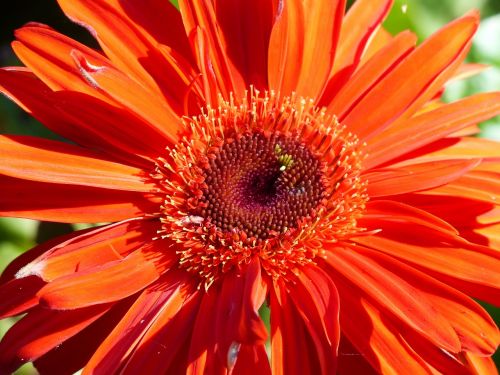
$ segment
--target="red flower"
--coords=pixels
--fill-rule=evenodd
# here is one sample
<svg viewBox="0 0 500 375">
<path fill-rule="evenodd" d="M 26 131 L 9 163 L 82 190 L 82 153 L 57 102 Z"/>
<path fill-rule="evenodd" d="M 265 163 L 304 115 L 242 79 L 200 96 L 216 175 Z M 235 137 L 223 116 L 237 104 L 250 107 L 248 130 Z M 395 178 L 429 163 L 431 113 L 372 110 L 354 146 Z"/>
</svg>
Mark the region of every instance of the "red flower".
<svg viewBox="0 0 500 375">
<path fill-rule="evenodd" d="M 71 373 L 83 367 L 84 373 L 295 374 L 429 374 L 495 374 L 490 355 L 496 350 L 500 337 L 492 318 L 468 296 L 499 304 L 499 236 L 500 151 L 497 143 L 470 137 L 477 123 L 500 113 L 500 93 L 479 94 L 449 105 L 439 101 L 444 83 L 476 68 L 462 64 L 478 24 L 478 15 L 473 12 L 444 27 L 416 48 L 414 35 L 408 31 L 392 37 L 380 27 L 393 1 L 358 0 L 344 16 L 345 1 L 180 0 L 180 13 L 165 0 L 58 0 L 67 16 L 91 29 L 104 51 L 96 52 L 40 24 L 30 24 L 17 31 L 13 48 L 26 67 L 0 69 L 0 89 L 29 113 L 74 144 L 20 136 L 0 136 L 0 215 L 66 222 L 111 222 L 41 244 L 14 261 L 1 276 L 0 317 L 27 313 L 0 342 L 0 373 L 9 373 L 28 360 L 45 374 Z M 266 352 L 267 329 L 258 314 L 263 305 L 270 309 L 270 350 Z"/>
</svg>

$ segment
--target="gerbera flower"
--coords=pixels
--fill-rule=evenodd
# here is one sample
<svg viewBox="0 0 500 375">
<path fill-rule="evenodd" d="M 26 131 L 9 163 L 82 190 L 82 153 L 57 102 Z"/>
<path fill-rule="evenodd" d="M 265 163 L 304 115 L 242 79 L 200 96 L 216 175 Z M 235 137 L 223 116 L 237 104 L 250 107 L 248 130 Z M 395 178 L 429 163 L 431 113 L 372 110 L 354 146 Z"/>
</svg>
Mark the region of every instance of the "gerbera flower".
<svg viewBox="0 0 500 375">
<path fill-rule="evenodd" d="M 480 94 L 446 105 L 440 99 L 445 82 L 475 71 L 476 66 L 462 65 L 479 21 L 474 11 L 442 28 L 416 48 L 416 37 L 409 31 L 392 37 L 380 26 L 393 1 L 358 0 L 345 15 L 345 0 L 227 1 L 179 0 L 180 12 L 165 0 L 58 0 L 69 18 L 87 27 L 99 41 L 102 51 L 94 51 L 44 25 L 30 24 L 17 31 L 13 49 L 26 66 L 0 70 L 1 91 L 48 127 L 72 142 L 66 143 L 22 136 L 1 136 L 0 215 L 73 223 L 88 222 L 109 224 L 81 231 L 41 244 L 12 262 L 1 277 L 0 315 L 4 317 L 27 313 L 0 342 L 0 373 L 9 373 L 28 360 L 45 374 L 66 374 L 84 368 L 83 374 L 172 374 L 359 374 L 495 374 L 490 355 L 496 350 L 500 337 L 493 320 L 471 297 L 497 304 L 500 300 L 499 226 L 500 154 L 498 143 L 472 138 L 477 123 L 500 113 L 500 93 Z M 269 333 L 258 312 L 267 307 L 270 311 Z"/>
</svg>

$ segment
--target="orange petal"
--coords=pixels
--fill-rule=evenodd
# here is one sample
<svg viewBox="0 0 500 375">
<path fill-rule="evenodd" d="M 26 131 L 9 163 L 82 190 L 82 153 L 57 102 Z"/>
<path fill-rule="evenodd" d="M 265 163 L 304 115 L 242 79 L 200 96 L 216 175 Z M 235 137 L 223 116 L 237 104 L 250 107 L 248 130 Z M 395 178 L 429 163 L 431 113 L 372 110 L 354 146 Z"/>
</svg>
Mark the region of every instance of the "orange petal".
<svg viewBox="0 0 500 375">
<path fill-rule="evenodd" d="M 143 335 L 121 371 L 125 375 L 132 375 L 141 373 L 148 374 L 161 374 L 176 373 L 172 368 L 176 362 L 182 362 L 186 356 L 185 349 L 190 339 L 193 326 L 200 300 L 200 293 L 195 293 L 189 297 L 184 294 L 175 293 L 163 307 L 161 311 L 156 318 L 148 328 L 146 333 Z M 120 344 L 120 351 L 125 348 Z"/>
<path fill-rule="evenodd" d="M 50 249 L 18 271 L 16 277 L 24 277 L 28 275 L 37 275 L 47 282 L 51 282 L 62 277 L 74 274 L 75 270 L 81 272 L 99 267 L 111 262 L 121 260 L 133 251 L 148 242 L 157 234 L 159 223 L 152 221 L 144 221 L 131 221 L 105 226 L 89 231 L 58 244 Z"/>
<path fill-rule="evenodd" d="M 32 311 L 12 327 L 5 335 L 0 344 L 0 373 L 11 373 L 24 363 L 28 361 L 33 361 L 76 334 L 96 320 L 106 312 L 111 307 L 108 305 L 101 305 L 87 308 L 70 311 L 54 311 L 40 308 Z"/>
<path fill-rule="evenodd" d="M 259 315 L 258 311 L 264 302 L 266 296 L 267 286 L 263 281 L 261 277 L 260 261 L 256 258 L 250 262 L 247 268 L 243 270 L 241 274 L 236 272 L 226 275 L 218 297 L 217 318 L 215 322 L 216 328 L 216 339 L 219 351 L 223 360 L 228 362 L 228 369 L 231 371 L 237 361 L 238 355 L 232 357 L 230 351 L 243 344 L 254 345 L 265 342 L 267 335 L 267 331 L 265 326 Z"/>
<path fill-rule="evenodd" d="M 457 70 L 447 83 L 452 82 L 469 78 L 479 74 L 489 69 L 489 65 L 474 63 L 463 63 Z"/>
<path fill-rule="evenodd" d="M 161 133 L 163 137 L 175 143 L 177 139 L 177 133 L 181 127 L 181 122 L 179 117 L 161 96 L 147 89 L 139 83 L 134 81 L 120 71 L 112 67 L 104 65 L 97 65 L 90 63 L 86 56 L 77 50 L 72 50 L 70 54 L 76 66 L 89 85 L 93 87 L 96 91 L 101 92 L 111 100 L 136 114 L 155 130 Z"/>
<path fill-rule="evenodd" d="M 39 78 L 53 90 L 57 91 L 62 90 L 70 90 L 85 93 L 106 100 L 105 96 L 95 91 L 93 87 L 89 84 L 81 74 L 70 55 L 71 51 L 79 51 L 93 66 L 111 66 L 111 62 L 99 53 L 53 30 L 46 26 L 38 24 L 29 24 L 15 31 L 16 40 L 12 44 L 12 48 L 21 61 Z"/>
<path fill-rule="evenodd" d="M 240 72 L 234 66 L 230 60 L 228 54 L 232 51 L 229 51 L 219 25 L 217 24 L 216 13 L 213 2 L 197 0 L 180 0 L 178 3 L 183 20 L 187 35 L 191 38 L 197 30 L 202 30 L 206 38 L 203 46 L 203 53 L 200 49 L 200 45 L 192 43 L 192 47 L 195 55 L 202 55 L 207 57 L 202 61 L 198 60 L 198 66 L 203 75 L 204 65 L 210 65 L 210 69 L 214 75 L 216 81 L 221 94 L 227 101 L 231 92 L 241 95 L 245 90 L 245 84 Z"/>
<path fill-rule="evenodd" d="M 382 311 L 377 310 L 367 299 L 361 297 L 355 289 L 342 281 L 335 280 L 342 303 L 340 314 L 342 332 L 371 365 L 377 373 L 390 375 L 411 374 L 430 374 L 429 368 L 423 361 L 403 340 L 397 327 L 388 316 L 384 316 Z"/>
<path fill-rule="evenodd" d="M 339 315 L 340 303 L 336 287 L 328 275 L 322 270 L 315 266 L 304 268 L 299 276 L 296 284 L 290 290 L 291 298 L 295 302 L 297 309 L 301 315 L 314 343 L 320 363 L 322 374 L 331 374 L 336 372 L 338 348 L 340 337 Z"/>
<path fill-rule="evenodd" d="M 157 212 L 161 202 L 147 197 L 143 194 L 135 192 L 106 189 L 101 189 L 84 186 L 67 185 L 37 182 L 12 178 L 0 175 L 0 216 L 9 217 L 17 217 L 69 223 L 97 223 L 118 221 L 135 217 L 142 217 L 147 212 Z"/>
<path fill-rule="evenodd" d="M 363 220 L 372 221 L 376 226 L 380 219 L 388 222 L 402 223 L 409 224 L 420 225 L 452 235 L 457 235 L 458 233 L 454 227 L 441 219 L 423 210 L 401 203 L 394 201 L 377 200 L 373 201 L 369 201 L 366 206 L 366 211 L 363 216 Z"/>
<path fill-rule="evenodd" d="M 38 301 L 37 292 L 46 284 L 40 278 L 33 276 L 21 279 L 14 279 L 0 285 L 0 319 L 20 314 L 37 305 Z"/>
<path fill-rule="evenodd" d="M 460 197 L 482 201 L 494 204 L 499 204 L 500 200 L 500 173 L 493 172 L 472 170 L 462 176 L 458 179 L 444 186 L 432 190 L 432 195 L 449 196 Z"/>
<path fill-rule="evenodd" d="M 202 295 L 202 299 L 193 328 L 193 333 L 189 345 L 187 370 L 185 371 L 186 375 L 223 374 L 226 372 L 226 363 L 222 361 L 216 352 L 216 343 L 215 339 L 216 331 L 214 322 L 217 322 L 217 303 L 220 292 L 219 288 L 212 287 L 207 292 Z"/>
<path fill-rule="evenodd" d="M 215 3 L 218 25 L 220 27 L 225 39 L 228 56 L 242 74 L 248 88 L 251 84 L 261 91 L 267 89 L 267 61 L 268 47 L 272 25 L 274 20 L 274 11 L 272 2 L 267 0 L 256 0 L 252 1 L 242 0 L 217 0 Z"/>
<path fill-rule="evenodd" d="M 299 95 L 318 100 L 325 87 L 332 69 L 345 7 L 345 0 L 312 0 L 305 1 L 291 0 L 280 3 L 271 35 L 269 50 L 269 61 L 268 65 L 269 87 L 287 96 L 296 91 Z"/>
<path fill-rule="evenodd" d="M 368 169 L 384 163 L 401 155 L 424 146 L 469 126 L 488 119 L 500 113 L 500 93 L 487 93 L 472 96 L 450 104 L 443 105 L 435 109 L 416 116 L 389 129 L 370 140 L 366 151 L 369 156 L 363 166 Z"/>
<path fill-rule="evenodd" d="M 139 119 L 123 108 L 118 108 L 96 98 L 88 95 L 65 91 L 53 92 L 32 73 L 23 68 L 0 69 L 0 90 L 47 127 L 62 136 L 79 144 L 111 155 L 117 160 L 151 168 L 151 162 L 144 161 L 144 155 L 149 155 L 155 157 L 162 153 L 168 143 L 159 132 L 154 131 Z M 126 123 L 126 127 L 121 126 Z"/>
<path fill-rule="evenodd" d="M 271 328 L 271 366 L 273 375 L 306 375 L 322 374 L 314 343 L 302 317 L 297 312 L 295 304 L 290 298 L 286 289 L 283 285 L 275 285 L 274 291 L 270 292 Z"/>
<path fill-rule="evenodd" d="M 335 56 L 335 62 L 331 74 L 331 80 L 328 85 L 327 91 L 338 92 L 339 87 L 343 86 L 357 68 L 369 42 L 391 9 L 393 4 L 393 0 L 357 0 L 349 9 L 342 23 L 342 28 L 339 39 L 339 44 Z"/>
<path fill-rule="evenodd" d="M 397 66 L 382 80 L 371 89 L 349 112 L 346 116 L 338 118 L 363 141 L 380 132 L 402 115 L 408 116 L 412 111 L 420 108 L 425 102 L 434 96 L 436 89 L 440 89 L 453 70 L 454 64 L 460 64 L 471 43 L 471 39 L 478 26 L 478 13 L 471 13 L 449 24 L 428 39 Z M 442 79 L 442 75 L 446 76 L 446 79 Z M 382 100 L 384 105 L 380 105 Z"/>
<path fill-rule="evenodd" d="M 382 267 L 378 263 L 355 250 L 340 248 L 335 248 L 327 252 L 327 261 L 329 265 L 368 295 L 387 311 L 439 346 L 451 352 L 460 352 L 460 341 L 446 317 L 440 314 L 427 296 L 417 287 L 405 279 Z M 336 283 L 337 277 L 333 279 Z"/>
<path fill-rule="evenodd" d="M 464 355 L 471 371 L 475 374 L 480 375 L 498 375 L 498 370 L 493 358 L 480 356 L 470 353 L 466 352 Z"/>
<path fill-rule="evenodd" d="M 428 273 L 452 286 L 478 298 L 484 298 L 489 301 L 498 301 L 500 297 L 500 276 L 498 272 L 500 265 L 500 256 L 493 251 L 488 249 L 469 245 L 462 239 L 430 229 L 415 226 L 415 224 L 401 221 L 397 224 L 397 219 L 385 220 L 379 218 L 372 223 L 368 220 L 359 222 L 368 228 L 382 229 L 377 235 L 368 237 L 358 237 L 353 240 L 357 243 L 380 251 L 425 270 Z"/>
<path fill-rule="evenodd" d="M 467 351 L 486 356 L 494 353 L 500 341 L 500 334 L 494 321 L 483 308 L 469 297 L 441 282 L 380 252 L 357 246 L 357 252 L 362 254 L 389 273 L 402 277 L 419 291 L 420 296 L 430 302 L 435 314 L 445 318 L 445 322 L 452 327 L 460 341 L 460 351 Z M 450 352 L 458 353 L 457 349 Z M 432 341 L 431 337 L 424 335 Z"/>
<path fill-rule="evenodd" d="M 38 293 L 41 303 L 53 309 L 73 309 L 116 301 L 127 297 L 143 289 L 156 280 L 159 276 L 154 265 L 146 260 L 141 252 L 137 251 L 120 260 L 109 262 L 103 265 L 88 269 L 84 271 L 78 271 L 70 275 L 59 278 L 45 286 Z"/>
<path fill-rule="evenodd" d="M 68 17 L 87 28 L 99 41 L 101 46 L 106 54 L 115 65 L 119 69 L 153 90 L 159 95 L 163 92 L 173 105 L 180 109 L 183 97 L 179 86 L 173 85 L 174 80 L 168 81 L 164 77 L 173 73 L 173 66 L 157 52 L 158 42 L 173 48 L 187 58 L 190 57 L 189 43 L 185 34 L 180 15 L 171 3 L 158 0 L 139 1 L 135 0 L 118 1 L 118 0 L 77 1 L 59 0 L 59 4 Z M 164 28 L 167 23 L 169 28 Z"/>
<path fill-rule="evenodd" d="M 83 374 L 105 373 L 111 373 L 125 364 L 129 356 L 147 333 L 151 326 L 159 320 L 163 320 L 174 315 L 179 312 L 188 294 L 187 279 L 181 273 L 175 272 L 165 276 L 156 283 L 142 292 L 110 334 L 106 338 L 99 347 L 85 367 Z"/>
<path fill-rule="evenodd" d="M 0 166 L 0 173 L 9 176 L 34 181 L 75 185 L 143 192 L 152 192 L 155 186 L 147 182 L 143 172 L 136 168 L 108 161 L 102 158 L 100 154 L 78 147 L 64 143 L 27 136 L 0 136 L 0 148 L 3 162 Z"/>
<path fill-rule="evenodd" d="M 348 111 L 373 87 L 379 82 L 413 50 L 417 41 L 417 37 L 408 30 L 399 34 L 384 47 L 357 70 L 342 87 L 336 87 L 330 84 L 321 102 L 326 106 L 329 113 L 342 119 Z"/>
<path fill-rule="evenodd" d="M 446 184 L 455 180 L 479 164 L 481 160 L 462 160 L 450 160 L 418 163 L 410 164 L 403 167 L 390 169 L 375 169 L 368 172 L 364 175 L 368 182 L 368 193 L 370 197 L 382 197 L 432 189 Z"/>
</svg>

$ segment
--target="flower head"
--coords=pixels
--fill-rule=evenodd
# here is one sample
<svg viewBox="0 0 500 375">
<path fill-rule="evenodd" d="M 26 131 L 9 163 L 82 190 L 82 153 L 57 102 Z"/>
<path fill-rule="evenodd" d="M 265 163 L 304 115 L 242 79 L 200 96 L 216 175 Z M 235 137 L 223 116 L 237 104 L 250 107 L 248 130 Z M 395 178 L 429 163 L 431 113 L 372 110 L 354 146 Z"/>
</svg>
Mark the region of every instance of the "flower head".
<svg viewBox="0 0 500 375">
<path fill-rule="evenodd" d="M 83 373 L 296 374 L 370 373 L 397 374 L 494 374 L 491 358 L 500 340 L 496 324 L 472 297 L 496 304 L 500 299 L 498 220 L 500 157 L 498 143 L 473 138 L 477 123 L 500 113 L 500 93 L 479 94 L 448 105 L 440 101 L 445 83 L 477 68 L 462 64 L 478 24 L 478 16 L 474 11 L 444 27 L 419 46 L 410 31 L 392 37 L 381 26 L 393 1 L 359 0 L 345 13 L 345 1 L 180 0 L 179 11 L 164 0 L 58 0 L 67 16 L 91 30 L 103 51 L 94 51 L 41 24 L 29 24 L 17 31 L 13 49 L 25 66 L 0 69 L 0 90 L 36 118 L 72 143 L 19 136 L 1 136 L 0 215 L 66 222 L 110 223 L 42 243 L 13 262 L 0 277 L 0 318 L 27 313 L 0 342 L 0 372 L 10 372 L 30 360 L 42 374 L 71 373 L 83 368 Z M 264 309 L 270 310 L 270 330 L 258 314 Z"/>
</svg>

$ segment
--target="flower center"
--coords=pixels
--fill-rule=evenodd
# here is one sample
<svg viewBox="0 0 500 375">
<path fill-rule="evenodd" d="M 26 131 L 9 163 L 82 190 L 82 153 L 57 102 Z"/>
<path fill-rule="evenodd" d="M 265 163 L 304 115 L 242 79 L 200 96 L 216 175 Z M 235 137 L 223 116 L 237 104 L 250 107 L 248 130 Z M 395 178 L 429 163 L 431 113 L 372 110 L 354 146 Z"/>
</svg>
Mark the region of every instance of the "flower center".
<svg viewBox="0 0 500 375">
<path fill-rule="evenodd" d="M 165 157 L 159 158 L 152 177 L 158 180 L 165 196 L 161 217 L 163 225 L 160 237 L 176 242 L 175 249 L 180 267 L 200 276 L 200 283 L 207 287 L 230 269 L 244 266 L 257 256 L 263 268 L 271 277 L 292 280 L 298 269 L 315 261 L 315 257 L 324 255 L 324 243 L 342 241 L 358 233 L 357 220 L 363 212 L 367 198 L 365 182 L 361 178 L 361 155 L 356 137 L 346 133 L 335 118 L 316 108 L 312 101 L 294 97 L 280 98 L 272 93 L 266 96 L 253 93 L 238 102 L 221 100 L 216 109 L 209 108 L 200 116 L 184 119 L 185 131 L 179 142 Z"/>
<path fill-rule="evenodd" d="M 320 162 L 305 145 L 295 138 L 276 134 L 266 135 L 259 131 L 245 134 L 217 148 L 210 153 L 210 163 L 202 169 L 205 182 L 203 194 L 198 203 L 199 208 L 190 213 L 204 218 L 215 225 L 219 231 L 238 233 L 247 238 L 249 243 L 256 239 L 259 244 L 266 239 L 286 232 L 292 228 L 296 228 L 299 220 L 311 214 L 321 201 L 325 193 Z"/>
</svg>

